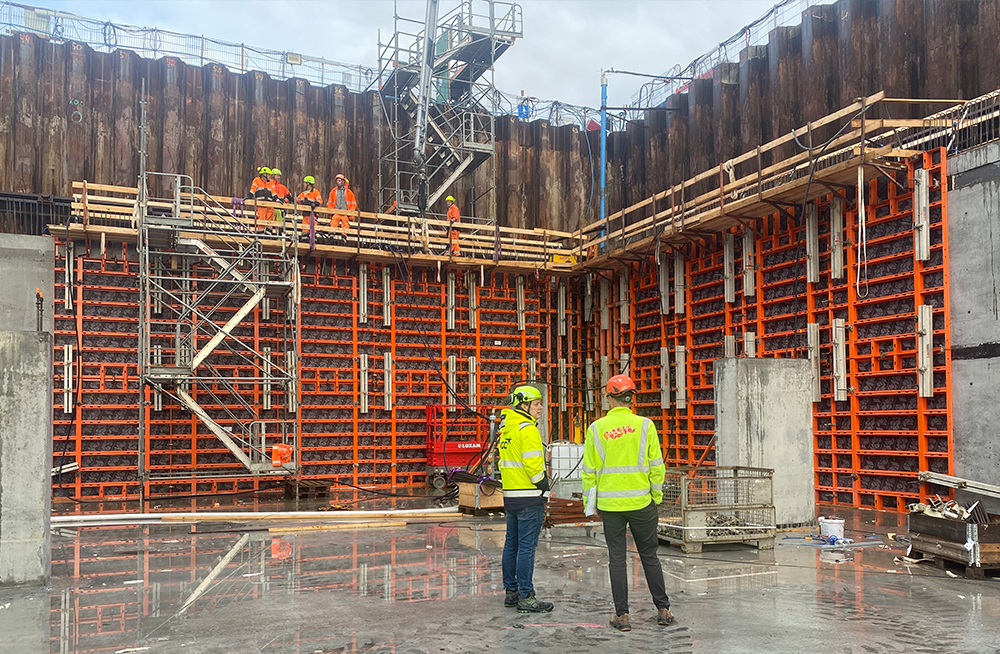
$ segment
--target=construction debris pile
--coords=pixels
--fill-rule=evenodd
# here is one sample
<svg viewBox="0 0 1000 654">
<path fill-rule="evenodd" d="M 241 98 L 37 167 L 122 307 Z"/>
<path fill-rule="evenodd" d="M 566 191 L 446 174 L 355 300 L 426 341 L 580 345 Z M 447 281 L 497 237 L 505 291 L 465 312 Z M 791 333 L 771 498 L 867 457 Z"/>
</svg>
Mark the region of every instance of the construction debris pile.
<svg viewBox="0 0 1000 654">
<path fill-rule="evenodd" d="M 909 504 L 907 508 L 912 513 L 918 513 L 937 518 L 962 521 L 972 524 L 986 525 L 990 524 L 990 516 L 982 506 L 980 501 L 976 501 L 967 508 L 963 507 L 954 500 L 945 501 L 939 496 L 934 496 L 925 503 L 921 502 Z"/>
</svg>

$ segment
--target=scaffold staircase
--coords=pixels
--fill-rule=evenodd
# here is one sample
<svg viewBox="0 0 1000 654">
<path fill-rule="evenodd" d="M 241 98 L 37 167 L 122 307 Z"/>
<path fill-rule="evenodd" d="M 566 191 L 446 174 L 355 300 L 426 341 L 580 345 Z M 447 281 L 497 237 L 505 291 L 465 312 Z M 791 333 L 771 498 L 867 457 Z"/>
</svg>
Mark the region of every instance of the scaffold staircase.
<svg viewBox="0 0 1000 654">
<path fill-rule="evenodd" d="M 246 472 L 218 474 L 216 462 L 206 470 L 191 470 L 191 477 L 212 477 L 295 474 L 297 468 L 296 457 L 273 459 L 274 445 L 298 449 L 298 329 L 297 234 L 280 224 L 261 230 L 249 226 L 184 176 L 146 172 L 136 204 L 140 266 L 140 325 L 139 366 L 142 385 L 153 390 L 152 417 L 147 421 L 141 409 L 142 443 L 147 443 L 156 412 L 163 410 L 163 397 L 169 397 L 192 414 L 242 465 Z M 149 198 L 148 179 L 151 175 L 172 191 L 174 197 L 164 200 Z M 147 482 L 178 477 L 157 477 L 155 466 L 147 465 L 140 446 L 140 477 Z M 248 321 L 256 312 L 267 328 L 267 338 L 249 338 L 255 331 Z M 236 366 L 250 365 L 253 376 L 236 376 Z M 274 400 L 279 393 L 284 396 L 280 408 Z"/>
<path fill-rule="evenodd" d="M 380 133 L 380 211 L 416 215 L 420 212 L 420 182 L 425 179 L 426 207 L 431 207 L 443 197 L 460 177 L 471 174 L 494 157 L 497 94 L 492 80 L 495 61 L 522 35 L 520 6 L 513 3 L 476 0 L 464 2 L 435 22 L 429 40 L 427 26 L 422 22 L 395 16 L 396 31 L 387 44 L 379 43 L 382 115 L 387 121 L 391 137 L 386 143 Z M 434 52 L 430 62 L 431 82 L 426 91 L 429 95 L 425 113 L 421 111 L 421 76 L 427 43 L 433 43 Z M 477 191 L 476 199 L 495 193 L 495 180 L 489 189 Z M 488 218 L 495 221 L 495 208 Z M 494 164 L 491 179 L 496 180 Z"/>
</svg>

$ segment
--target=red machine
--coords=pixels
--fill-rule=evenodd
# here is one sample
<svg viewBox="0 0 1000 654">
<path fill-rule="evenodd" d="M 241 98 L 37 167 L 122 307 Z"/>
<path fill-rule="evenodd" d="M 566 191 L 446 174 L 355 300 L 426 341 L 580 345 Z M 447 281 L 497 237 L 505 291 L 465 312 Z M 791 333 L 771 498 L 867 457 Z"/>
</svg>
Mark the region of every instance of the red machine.
<svg viewBox="0 0 1000 654">
<path fill-rule="evenodd" d="M 465 468 L 474 461 L 478 461 L 489 438 L 489 422 L 460 405 L 427 405 L 426 410 L 427 414 L 426 467 L 428 484 L 439 489 L 446 485 L 448 472 L 457 468 Z M 472 407 L 484 415 L 488 415 L 495 410 L 492 406 L 480 405 Z"/>
</svg>

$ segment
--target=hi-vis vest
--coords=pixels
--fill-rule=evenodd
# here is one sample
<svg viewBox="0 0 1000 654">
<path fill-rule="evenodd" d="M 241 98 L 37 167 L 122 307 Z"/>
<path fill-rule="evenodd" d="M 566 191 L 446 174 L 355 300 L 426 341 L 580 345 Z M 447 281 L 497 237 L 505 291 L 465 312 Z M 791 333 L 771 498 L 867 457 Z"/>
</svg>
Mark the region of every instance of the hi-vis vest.
<svg viewBox="0 0 1000 654">
<path fill-rule="evenodd" d="M 627 407 L 616 407 L 604 417 L 591 424 L 586 435 L 582 478 L 585 509 L 596 499 L 597 509 L 604 511 L 629 511 L 643 509 L 652 502 L 659 504 L 662 500 L 662 486 L 666 474 L 659 440 L 654 424 L 648 419 L 634 415 Z"/>
<path fill-rule="evenodd" d="M 503 493 L 504 498 L 521 498 L 540 497 L 544 494 L 534 485 L 543 479 L 545 475 L 543 444 L 535 420 L 529 415 L 515 409 L 504 408 L 501 415 L 501 429 L 498 447 L 500 456 L 499 466 L 502 479 Z"/>
</svg>

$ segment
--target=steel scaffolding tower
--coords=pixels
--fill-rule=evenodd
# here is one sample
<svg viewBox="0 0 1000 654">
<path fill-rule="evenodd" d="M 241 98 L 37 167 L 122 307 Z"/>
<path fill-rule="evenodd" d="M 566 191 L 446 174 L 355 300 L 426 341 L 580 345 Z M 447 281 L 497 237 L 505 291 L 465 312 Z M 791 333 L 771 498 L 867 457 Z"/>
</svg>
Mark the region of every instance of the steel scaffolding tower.
<svg viewBox="0 0 1000 654">
<path fill-rule="evenodd" d="M 157 413 L 163 411 L 165 394 L 198 418 L 209 438 L 216 437 L 247 470 L 243 474 L 220 474 L 212 464 L 229 463 L 228 455 L 203 455 L 182 478 L 296 474 L 298 463 L 299 438 L 298 409 L 299 335 L 298 324 L 300 299 L 295 221 L 273 224 L 264 231 L 233 214 L 185 176 L 145 171 L 145 132 L 143 128 L 139 192 L 135 207 L 138 229 L 140 313 L 139 328 L 139 376 L 146 400 L 140 406 L 139 474 L 143 489 L 147 483 L 181 477 L 157 475 L 158 463 L 149 456 L 149 442 L 170 437 L 158 429 Z M 158 176 L 172 192 L 170 199 L 149 198 L 148 176 Z M 275 444 L 282 456 L 273 457 Z"/>
<path fill-rule="evenodd" d="M 387 43 L 379 42 L 380 100 L 385 127 L 379 130 L 379 200 L 381 212 L 420 215 L 442 198 L 457 180 L 485 165 L 489 167 L 487 188 L 474 188 L 469 217 L 491 224 L 496 222 L 495 116 L 499 111 L 500 97 L 494 85 L 494 63 L 522 34 L 521 9 L 518 4 L 488 0 L 465 0 L 438 20 L 435 6 L 425 22 L 404 18 L 394 11 L 394 33 Z M 428 96 L 421 96 L 421 72 L 429 69 L 430 83 L 423 86 Z M 475 205 L 485 207 L 486 215 L 475 216 Z M 429 43 L 433 45 L 432 56 L 424 57 Z"/>
</svg>

